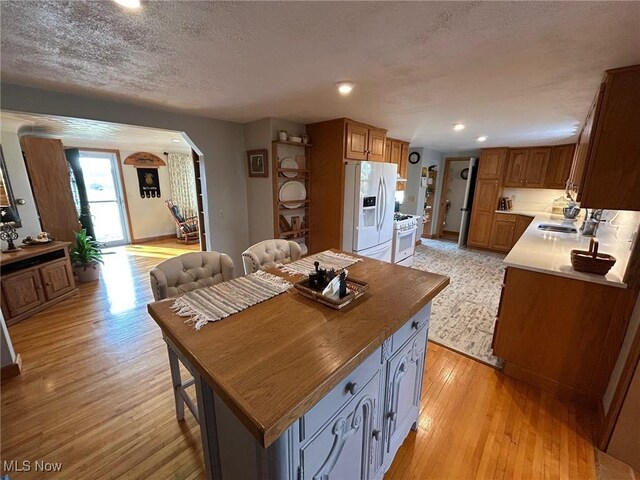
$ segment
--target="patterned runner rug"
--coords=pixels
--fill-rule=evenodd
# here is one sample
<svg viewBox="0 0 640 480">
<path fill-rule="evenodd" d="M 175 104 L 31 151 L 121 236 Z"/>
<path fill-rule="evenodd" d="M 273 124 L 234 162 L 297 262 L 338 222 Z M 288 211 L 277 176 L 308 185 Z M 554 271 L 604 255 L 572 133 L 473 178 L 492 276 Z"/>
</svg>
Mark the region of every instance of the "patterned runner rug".
<svg viewBox="0 0 640 480">
<path fill-rule="evenodd" d="M 320 267 L 329 270 L 333 268 L 338 271 L 363 260 L 362 259 L 342 253 L 334 252 L 327 250 L 301 259 L 291 263 L 278 265 L 276 268 L 292 275 L 306 275 L 311 271 L 315 270 L 314 262 L 317 261 L 320 263 Z"/>
<path fill-rule="evenodd" d="M 194 326 L 197 331 L 208 323 L 217 321 L 283 293 L 292 287 L 291 283 L 278 276 L 261 271 L 208 287 L 190 291 L 176 299 L 171 309 L 179 315 L 191 317 L 184 322 Z"/>
<path fill-rule="evenodd" d="M 465 248 L 461 249 L 453 242 L 428 239 L 416 247 L 413 268 L 449 276 L 451 280 L 449 286 L 435 298 L 433 302 L 429 333 L 429 339 L 435 342 L 472 357 L 484 363 L 501 368 L 503 362 L 493 355 L 491 346 L 504 272 L 504 254 L 474 250 Z"/>
</svg>

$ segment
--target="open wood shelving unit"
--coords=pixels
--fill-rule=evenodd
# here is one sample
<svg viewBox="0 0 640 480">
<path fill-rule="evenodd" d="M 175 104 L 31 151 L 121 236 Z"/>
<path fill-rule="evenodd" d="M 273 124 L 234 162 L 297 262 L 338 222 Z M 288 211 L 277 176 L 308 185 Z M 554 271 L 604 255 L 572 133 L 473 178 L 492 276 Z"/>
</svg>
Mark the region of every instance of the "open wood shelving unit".
<svg viewBox="0 0 640 480">
<path fill-rule="evenodd" d="M 312 144 L 276 141 L 272 141 L 272 171 L 273 193 L 273 212 L 274 238 L 298 241 L 303 240 L 308 249 L 310 232 L 309 221 L 310 187 L 311 165 L 311 152 Z M 280 201 L 279 196 L 280 187 L 289 181 L 298 181 L 304 183 L 307 194 L 306 198 L 292 201 Z M 280 230 L 280 216 L 288 217 L 295 216 L 301 217 L 301 228 L 286 230 Z M 290 157 L 294 158 L 304 153 L 305 158 L 304 165 L 297 169 L 289 168 L 280 168 L 280 161 L 285 158 Z M 286 173 L 296 173 L 296 177 L 286 177 Z M 295 208 L 286 207 L 295 204 L 303 204 L 299 207 Z M 301 153 L 293 153 L 299 149 Z M 296 146 L 296 150 L 290 148 Z"/>
</svg>

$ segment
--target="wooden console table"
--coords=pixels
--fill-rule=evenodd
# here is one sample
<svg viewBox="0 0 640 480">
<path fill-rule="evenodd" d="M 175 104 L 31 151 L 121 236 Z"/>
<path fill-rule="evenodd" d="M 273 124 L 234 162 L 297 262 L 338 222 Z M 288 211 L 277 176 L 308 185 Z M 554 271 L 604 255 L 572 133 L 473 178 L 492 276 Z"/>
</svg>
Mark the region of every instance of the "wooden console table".
<svg viewBox="0 0 640 480">
<path fill-rule="evenodd" d="M 75 284 L 68 249 L 70 242 L 55 241 L 47 245 L 24 247 L 15 252 L 0 254 L 1 292 L 1 308 L 7 325 L 12 325 L 65 299 L 79 292 Z"/>
</svg>

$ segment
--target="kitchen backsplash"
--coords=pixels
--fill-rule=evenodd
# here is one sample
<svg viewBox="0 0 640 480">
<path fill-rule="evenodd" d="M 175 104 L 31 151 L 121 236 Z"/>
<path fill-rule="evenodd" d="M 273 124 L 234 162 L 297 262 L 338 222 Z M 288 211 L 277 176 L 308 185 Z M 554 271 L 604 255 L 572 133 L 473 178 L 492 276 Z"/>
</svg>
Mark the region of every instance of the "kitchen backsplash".
<svg viewBox="0 0 640 480">
<path fill-rule="evenodd" d="M 640 226 L 640 212 L 634 211 L 624 211 L 606 210 L 603 214 L 602 219 L 607 221 L 602 224 L 600 228 L 614 229 L 616 237 L 621 244 L 631 248 L 633 240 L 634 240 Z"/>
<path fill-rule="evenodd" d="M 564 190 L 547 189 L 517 188 L 503 188 L 503 196 L 511 198 L 514 211 L 518 211 L 535 213 L 540 212 L 546 212 L 550 213 L 553 201 L 559 197 L 565 197 Z"/>
</svg>

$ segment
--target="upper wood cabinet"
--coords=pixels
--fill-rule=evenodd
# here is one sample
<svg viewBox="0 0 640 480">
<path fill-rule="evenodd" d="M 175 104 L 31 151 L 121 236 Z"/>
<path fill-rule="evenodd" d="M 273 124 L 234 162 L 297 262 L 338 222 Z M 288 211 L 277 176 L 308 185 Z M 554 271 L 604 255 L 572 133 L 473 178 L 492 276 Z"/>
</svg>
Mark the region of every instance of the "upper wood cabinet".
<svg viewBox="0 0 640 480">
<path fill-rule="evenodd" d="M 354 122 L 347 119 L 346 124 L 345 159 L 356 160 L 377 161 L 381 162 L 385 161 L 386 130 L 376 128 Z"/>
<path fill-rule="evenodd" d="M 370 128 L 368 136 L 368 154 L 367 161 L 376 161 L 383 162 L 384 158 L 386 138 L 386 130 Z"/>
<path fill-rule="evenodd" d="M 409 151 L 409 144 L 406 142 L 402 142 L 401 147 L 401 151 L 399 169 L 399 173 L 401 178 L 407 178 L 408 159 Z"/>
<path fill-rule="evenodd" d="M 551 147 L 542 147 L 540 148 L 533 148 L 530 150 L 528 160 L 526 165 L 524 183 L 526 188 L 542 188 L 545 186 L 546 176 L 548 166 L 551 153 Z"/>
<path fill-rule="evenodd" d="M 524 187 L 526 171 L 530 150 L 526 147 L 521 149 L 514 149 L 509 151 L 506 173 L 504 184 L 505 187 Z"/>
<path fill-rule="evenodd" d="M 387 138 L 386 143 L 385 162 L 393 163 L 397 165 L 397 174 L 404 179 L 406 179 L 409 148 L 409 143 L 401 140 Z M 396 190 L 405 190 L 406 186 L 406 182 L 396 182 Z"/>
<path fill-rule="evenodd" d="M 365 126 L 351 122 L 346 122 L 346 129 L 345 158 L 355 160 L 366 160 L 367 158 L 369 144 L 368 141 L 368 137 L 369 129 Z"/>
<path fill-rule="evenodd" d="M 507 165 L 507 170 L 504 183 L 504 187 L 542 188 L 545 184 L 546 175 L 551 151 L 551 147 L 539 147 L 535 148 L 520 148 L 510 150 Z"/>
<path fill-rule="evenodd" d="M 500 180 L 503 176 L 507 159 L 508 149 L 506 148 L 491 148 L 489 149 L 483 149 L 480 157 L 478 171 L 478 179 L 495 179 Z"/>
<path fill-rule="evenodd" d="M 310 231 L 308 249 L 311 254 L 331 248 L 340 248 L 342 244 L 344 183 L 345 169 L 344 164 L 345 160 L 390 161 L 392 139 L 387 139 L 385 130 L 344 118 L 341 118 L 307 125 L 307 134 L 314 140 L 312 167 L 313 174 L 309 179 L 309 225 Z"/>
<path fill-rule="evenodd" d="M 639 132 L 640 92 L 640 65 L 607 71 L 604 82 L 599 89 L 581 132 L 571 172 L 569 189 L 576 194 L 576 199 L 582 207 L 625 210 L 640 210 L 640 136 Z"/>
<path fill-rule="evenodd" d="M 544 187 L 550 189 L 565 189 L 569 177 L 575 149 L 575 144 L 569 144 L 552 147 L 547 170 Z"/>
</svg>

